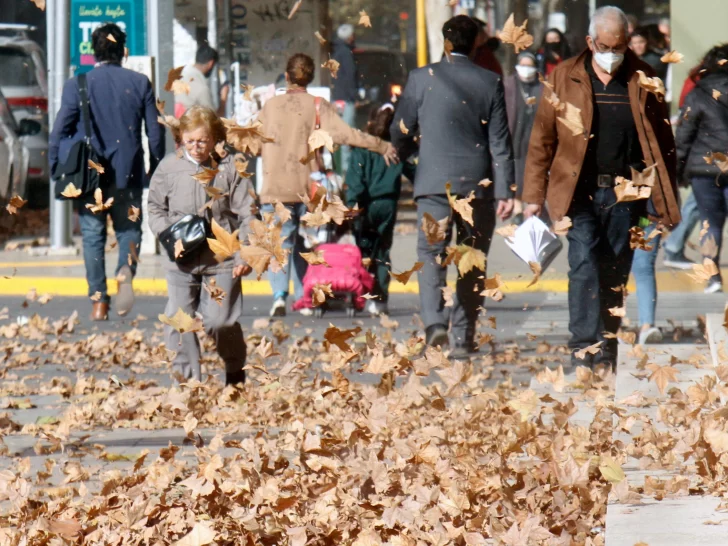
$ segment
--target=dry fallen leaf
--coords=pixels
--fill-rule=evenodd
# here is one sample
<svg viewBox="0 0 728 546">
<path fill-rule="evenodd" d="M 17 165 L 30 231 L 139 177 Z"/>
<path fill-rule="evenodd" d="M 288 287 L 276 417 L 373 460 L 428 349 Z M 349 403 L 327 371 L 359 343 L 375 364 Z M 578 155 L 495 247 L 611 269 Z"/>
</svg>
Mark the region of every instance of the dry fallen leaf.
<svg viewBox="0 0 728 546">
<path fill-rule="evenodd" d="M 160 322 L 171 327 L 176 330 L 181 334 L 195 332 L 199 332 L 203 331 L 203 325 L 201 320 L 196 317 L 194 318 L 189 315 L 179 308 L 175 314 L 170 318 L 163 314 L 157 315 Z"/>
<path fill-rule="evenodd" d="M 658 77 L 647 77 L 644 72 L 638 70 L 636 74 L 639 74 L 639 82 L 640 87 L 651 93 L 655 94 L 655 95 L 659 101 L 663 101 L 666 91 L 663 81 Z"/>
<path fill-rule="evenodd" d="M 560 236 L 566 236 L 569 230 L 573 225 L 571 220 L 569 216 L 565 216 L 560 220 L 553 223 L 552 229 L 553 233 Z"/>
<path fill-rule="evenodd" d="M 490 186 L 493 182 L 489 179 L 482 179 L 478 184 L 478 185 L 486 188 Z"/>
<path fill-rule="evenodd" d="M 448 200 L 452 209 L 460 215 L 462 219 L 472 226 L 474 225 L 473 220 L 473 209 L 469 202 L 476 198 L 473 190 L 467 197 L 459 198 L 450 194 L 452 185 L 448 181 L 445 186 Z"/>
<path fill-rule="evenodd" d="M 525 99 L 525 103 L 528 105 L 532 105 L 536 104 L 537 100 L 537 98 L 532 96 L 530 96 Z"/>
<path fill-rule="evenodd" d="M 370 22 L 370 18 L 367 14 L 366 11 L 363 10 L 359 12 L 360 18 L 358 24 L 365 27 L 370 28 L 372 27 L 371 20 Z"/>
<path fill-rule="evenodd" d="M 208 521 L 197 521 L 189 533 L 174 543 L 174 546 L 204 546 L 213 542 L 216 536 L 216 532 Z"/>
<path fill-rule="evenodd" d="M 495 233 L 507 239 L 512 239 L 515 235 L 518 228 L 518 224 L 507 224 L 495 229 Z"/>
<path fill-rule="evenodd" d="M 536 284 L 539 280 L 542 273 L 542 267 L 540 263 L 536 262 L 527 262 L 530 268 L 534 275 L 534 276 L 530 282 L 527 286 L 527 288 L 532 286 Z"/>
<path fill-rule="evenodd" d="M 581 360 L 585 359 L 587 354 L 595 355 L 603 349 L 600 348 L 603 342 L 599 340 L 599 342 L 578 351 L 574 352 L 574 356 L 578 359 Z"/>
<path fill-rule="evenodd" d="M 207 283 L 203 283 L 203 287 L 213 301 L 215 301 L 218 305 L 222 305 L 225 297 L 227 296 L 226 292 L 220 287 L 218 286 L 215 278 L 211 277 Z"/>
<path fill-rule="evenodd" d="M 184 69 L 184 65 L 176 68 L 170 69 L 167 76 L 167 81 L 164 87 L 165 91 L 171 92 L 173 83 L 178 80 L 182 77 L 182 73 Z"/>
<path fill-rule="evenodd" d="M 708 165 L 713 164 L 717 166 L 722 173 L 728 172 L 728 155 L 721 152 L 711 152 L 703 158 Z"/>
<path fill-rule="evenodd" d="M 214 254 L 217 261 L 222 262 L 233 257 L 241 248 L 240 242 L 238 238 L 238 229 L 231 233 L 228 232 L 218 224 L 213 217 L 211 224 L 211 229 L 215 238 L 207 238 L 208 245 Z"/>
<path fill-rule="evenodd" d="M 249 162 L 243 159 L 244 156 L 236 155 L 234 160 L 234 164 L 237 172 L 243 178 L 251 178 L 254 173 L 247 171 L 248 166 Z"/>
<path fill-rule="evenodd" d="M 604 479 L 611 483 L 617 484 L 624 480 L 626 477 L 625 473 L 619 464 L 614 461 L 610 456 L 602 456 L 599 466 L 599 471 Z"/>
<path fill-rule="evenodd" d="M 94 198 L 95 202 L 92 204 L 86 204 L 86 208 L 90 210 L 94 214 L 107 210 L 111 207 L 114 201 L 113 196 L 105 201 L 104 202 L 101 188 L 97 188 L 94 193 Z"/>
<path fill-rule="evenodd" d="M 712 92 L 712 97 L 716 100 L 718 100 L 722 95 L 723 94 L 719 91 L 715 89 L 713 89 Z"/>
<path fill-rule="evenodd" d="M 611 316 L 619 317 L 622 318 L 626 316 L 626 307 L 616 307 L 612 308 L 609 308 L 608 310 Z"/>
<path fill-rule="evenodd" d="M 165 116 L 164 108 L 166 103 L 158 98 L 156 100 L 156 106 L 160 116 Z"/>
<path fill-rule="evenodd" d="M 206 186 L 213 182 L 215 178 L 219 171 L 218 169 L 210 169 L 200 165 L 200 171 L 192 175 L 192 177 L 204 186 Z"/>
<path fill-rule="evenodd" d="M 422 222 L 420 228 L 424 234 L 429 245 L 433 245 L 445 240 L 449 218 L 446 217 L 438 221 L 429 213 L 425 212 L 422 218 Z"/>
<path fill-rule="evenodd" d="M 400 273 L 395 273 L 390 270 L 391 277 L 404 285 L 406 285 L 410 278 L 412 274 L 421 270 L 424 266 L 424 262 L 416 262 L 411 269 Z"/>
<path fill-rule="evenodd" d="M 689 275 L 696 283 L 703 284 L 719 274 L 719 270 L 714 261 L 709 258 L 704 258 L 703 264 L 693 264 L 693 272 Z"/>
<path fill-rule="evenodd" d="M 324 333 L 324 339 L 329 343 L 336 346 L 346 353 L 350 353 L 352 349 L 346 342 L 361 332 L 361 328 L 357 327 L 353 329 L 341 330 L 331 324 Z"/>
<path fill-rule="evenodd" d="M 654 381 L 658 388 L 661 394 L 664 394 L 668 382 L 673 382 L 677 381 L 677 374 L 679 373 L 677 369 L 668 365 L 663 366 L 659 366 L 655 364 L 649 364 L 646 366 L 652 373 L 649 377 L 648 381 Z"/>
<path fill-rule="evenodd" d="M 334 59 L 330 59 L 325 62 L 321 67 L 329 70 L 331 74 L 332 78 L 337 79 L 338 71 L 340 67 L 340 63 Z"/>
<path fill-rule="evenodd" d="M 584 135 L 585 131 L 581 115 L 581 110 L 572 104 L 567 102 L 564 103 L 565 109 L 563 115 L 557 117 L 557 120 L 566 126 L 571 132 L 573 136 L 577 136 Z"/>
<path fill-rule="evenodd" d="M 464 275 L 473 269 L 477 269 L 484 272 L 486 268 L 486 256 L 482 251 L 465 244 L 462 244 L 455 247 L 447 247 L 446 250 L 447 257 L 442 265 L 447 265 L 454 262 L 458 268 L 460 275 Z"/>
<path fill-rule="evenodd" d="M 323 252 L 315 251 L 309 252 L 301 252 L 300 255 L 309 265 L 323 265 L 328 266 L 328 265 L 324 258 Z"/>
<path fill-rule="evenodd" d="M 291 20 L 299 9 L 302 4 L 303 0 L 296 0 L 295 4 L 294 4 L 289 13 L 287 19 Z"/>
<path fill-rule="evenodd" d="M 98 291 L 97 291 L 89 298 L 93 301 L 96 302 L 100 301 L 102 297 L 102 293 Z"/>
<path fill-rule="evenodd" d="M 443 295 L 444 303 L 444 307 L 452 307 L 454 304 L 453 297 L 454 291 L 451 286 L 446 286 L 441 288 Z"/>
<path fill-rule="evenodd" d="M 175 243 L 174 248 L 174 255 L 175 259 L 176 259 L 182 256 L 184 252 L 184 245 L 182 240 L 178 239 Z"/>
<path fill-rule="evenodd" d="M 135 222 L 139 221 L 141 210 L 133 205 L 129 207 L 128 212 L 128 218 L 131 222 Z"/>
<path fill-rule="evenodd" d="M 326 44 L 327 42 L 327 40 L 321 35 L 319 31 L 315 31 L 314 35 L 322 46 Z"/>
<path fill-rule="evenodd" d="M 672 50 L 662 56 L 660 60 L 664 63 L 683 63 L 684 55 L 674 50 Z"/>
<path fill-rule="evenodd" d="M 96 170 L 99 174 L 104 174 L 105 170 L 103 166 L 97 163 L 90 159 L 88 161 L 88 168 Z"/>
<path fill-rule="evenodd" d="M 11 214 L 16 214 L 18 210 L 24 206 L 28 202 L 20 197 L 20 196 L 16 195 L 11 197 L 6 207 L 7 211 Z"/>
<path fill-rule="evenodd" d="M 80 196 L 82 192 L 81 190 L 76 188 L 73 183 L 69 183 L 64 189 L 61 193 L 62 196 L 72 199 Z"/>
<path fill-rule="evenodd" d="M 529 48 L 534 43 L 534 38 L 526 31 L 528 20 L 527 18 L 520 26 L 516 26 L 514 20 L 515 13 L 512 13 L 507 20 L 503 28 L 498 35 L 501 41 L 513 45 L 516 53 L 517 54 L 521 51 Z"/>
<path fill-rule="evenodd" d="M 636 186 L 633 182 L 622 177 L 616 177 L 616 183 L 614 190 L 618 202 L 629 202 L 644 199 L 648 199 L 651 195 L 652 188 L 649 186 Z"/>
<path fill-rule="evenodd" d="M 44 11 L 46 7 L 46 0 L 31 0 L 38 8 Z"/>
<path fill-rule="evenodd" d="M 405 135 L 409 134 L 409 130 L 406 126 L 403 119 L 401 117 L 399 123 L 399 128 L 401 132 Z"/>
<path fill-rule="evenodd" d="M 331 283 L 327 283 L 323 284 L 318 284 L 314 285 L 312 293 L 312 300 L 315 308 L 325 303 L 327 297 L 333 298 L 334 296 Z"/>
</svg>

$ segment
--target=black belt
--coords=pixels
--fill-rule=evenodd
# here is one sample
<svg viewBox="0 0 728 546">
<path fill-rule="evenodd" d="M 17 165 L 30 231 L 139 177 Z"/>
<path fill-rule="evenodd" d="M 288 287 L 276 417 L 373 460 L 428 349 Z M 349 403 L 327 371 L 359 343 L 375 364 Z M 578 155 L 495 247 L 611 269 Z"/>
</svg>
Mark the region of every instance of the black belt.
<svg viewBox="0 0 728 546">
<path fill-rule="evenodd" d="M 597 175 L 597 187 L 602 188 L 611 188 L 615 186 L 615 178 L 613 175 L 605 174 Z"/>
</svg>

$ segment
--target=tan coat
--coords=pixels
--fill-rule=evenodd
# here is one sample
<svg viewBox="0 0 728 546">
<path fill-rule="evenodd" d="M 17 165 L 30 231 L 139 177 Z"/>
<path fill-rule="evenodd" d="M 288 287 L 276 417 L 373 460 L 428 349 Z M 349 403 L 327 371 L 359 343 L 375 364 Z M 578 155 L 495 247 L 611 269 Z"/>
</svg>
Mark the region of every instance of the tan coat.
<svg viewBox="0 0 728 546">
<path fill-rule="evenodd" d="M 588 50 L 579 56 L 561 63 L 552 73 L 549 79 L 555 93 L 561 101 L 570 103 L 581 110 L 582 123 L 586 130 L 585 136 L 573 136 L 571 130 L 557 120 L 556 110 L 548 100 L 553 94 L 545 88 L 539 106 L 530 140 L 524 179 L 523 201 L 532 204 L 542 204 L 547 201 L 551 217 L 558 221 L 568 212 L 582 168 L 588 145 L 588 133 L 593 121 L 593 95 L 590 78 L 584 65 Z M 652 200 L 657 216 L 651 220 L 660 221 L 668 227 L 676 224 L 681 220 L 676 181 L 676 153 L 674 140 L 665 103 L 658 101 L 655 95 L 640 87 L 636 70 L 641 70 L 648 76 L 654 76 L 654 70 L 628 50 L 624 63 L 629 75 L 628 88 L 631 106 L 646 166 L 657 164 L 657 175 L 658 181 L 652 191 Z"/>
<path fill-rule="evenodd" d="M 150 229 L 158 237 L 160 233 L 187 214 L 198 214 L 207 200 L 207 195 L 202 184 L 191 176 L 200 171 L 200 167 L 184 156 L 180 157 L 173 153 L 166 156 L 160 163 L 151 179 L 148 205 Z M 226 196 L 213 202 L 211 209 L 212 216 L 219 225 L 231 233 L 239 229 L 239 240 L 243 243 L 247 242 L 250 222 L 254 217 L 250 210 L 254 205 L 254 191 L 249 180 L 240 177 L 230 155 L 218 163 L 218 174 L 210 184 L 222 191 Z M 212 251 L 207 247 L 188 262 L 177 264 L 168 260 L 167 266 L 172 269 L 177 268 L 186 273 L 211 275 L 231 270 L 233 266 L 244 263 L 239 255 L 222 263 L 217 262 Z M 210 168 L 209 160 L 203 166 Z"/>
<path fill-rule="evenodd" d="M 294 203 L 301 202 L 301 196 L 308 194 L 311 181 L 310 176 L 317 168 L 315 160 L 303 165 L 300 160 L 308 155 L 308 139 L 315 127 L 315 98 L 308 93 L 298 92 L 278 96 L 271 99 L 265 104 L 258 118 L 263 124 L 262 131 L 265 136 L 273 139 L 273 142 L 262 145 L 263 170 L 263 185 L 260 197 L 262 203 L 271 203 L 277 200 L 283 203 Z M 387 148 L 387 143 L 378 138 L 349 127 L 340 117 L 333 106 L 323 99 L 320 106 L 321 128 L 330 134 L 335 143 L 359 147 L 383 154 Z"/>
</svg>

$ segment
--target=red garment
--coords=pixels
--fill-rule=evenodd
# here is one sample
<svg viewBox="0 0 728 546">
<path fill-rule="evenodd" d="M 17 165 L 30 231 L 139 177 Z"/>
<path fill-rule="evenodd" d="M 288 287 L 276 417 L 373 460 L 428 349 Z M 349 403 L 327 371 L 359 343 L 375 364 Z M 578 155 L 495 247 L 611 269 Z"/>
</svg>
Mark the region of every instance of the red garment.
<svg viewBox="0 0 728 546">
<path fill-rule="evenodd" d="M 558 65 L 559 63 L 546 62 L 545 65 L 545 77 L 548 78 L 548 77 Z"/>
<path fill-rule="evenodd" d="M 363 310 L 366 301 L 362 296 L 372 291 L 374 287 L 374 277 L 362 266 L 362 255 L 357 245 L 337 244 L 322 244 L 316 248 L 322 253 L 327 265 L 309 265 L 303 280 L 304 296 L 293 304 L 293 310 L 297 310 L 314 307 L 312 298 L 314 286 L 322 284 L 331 284 L 332 292 L 352 293 L 356 296 L 354 303 L 357 310 Z"/>
<path fill-rule="evenodd" d="M 503 72 L 501 65 L 490 48 L 486 45 L 482 45 L 476 49 L 473 61 L 475 64 L 481 67 L 494 72 L 502 76 Z"/>
<path fill-rule="evenodd" d="M 688 94 L 695 88 L 697 84 L 697 79 L 689 77 L 685 81 L 680 95 L 679 104 L 679 108 L 682 108 L 685 100 Z"/>
</svg>

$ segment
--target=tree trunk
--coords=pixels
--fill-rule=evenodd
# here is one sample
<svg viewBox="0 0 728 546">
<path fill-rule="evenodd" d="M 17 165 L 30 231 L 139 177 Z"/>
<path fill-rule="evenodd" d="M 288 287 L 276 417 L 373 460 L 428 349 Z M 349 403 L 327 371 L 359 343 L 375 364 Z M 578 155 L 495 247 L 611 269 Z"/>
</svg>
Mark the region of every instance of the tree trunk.
<svg viewBox="0 0 728 546">
<path fill-rule="evenodd" d="M 428 41 L 430 62 L 436 62 L 440 61 L 444 53 L 444 39 L 442 35 L 442 27 L 447 20 L 452 17 L 453 12 L 451 7 L 445 2 L 441 0 L 425 0 L 425 13 Z"/>
</svg>

